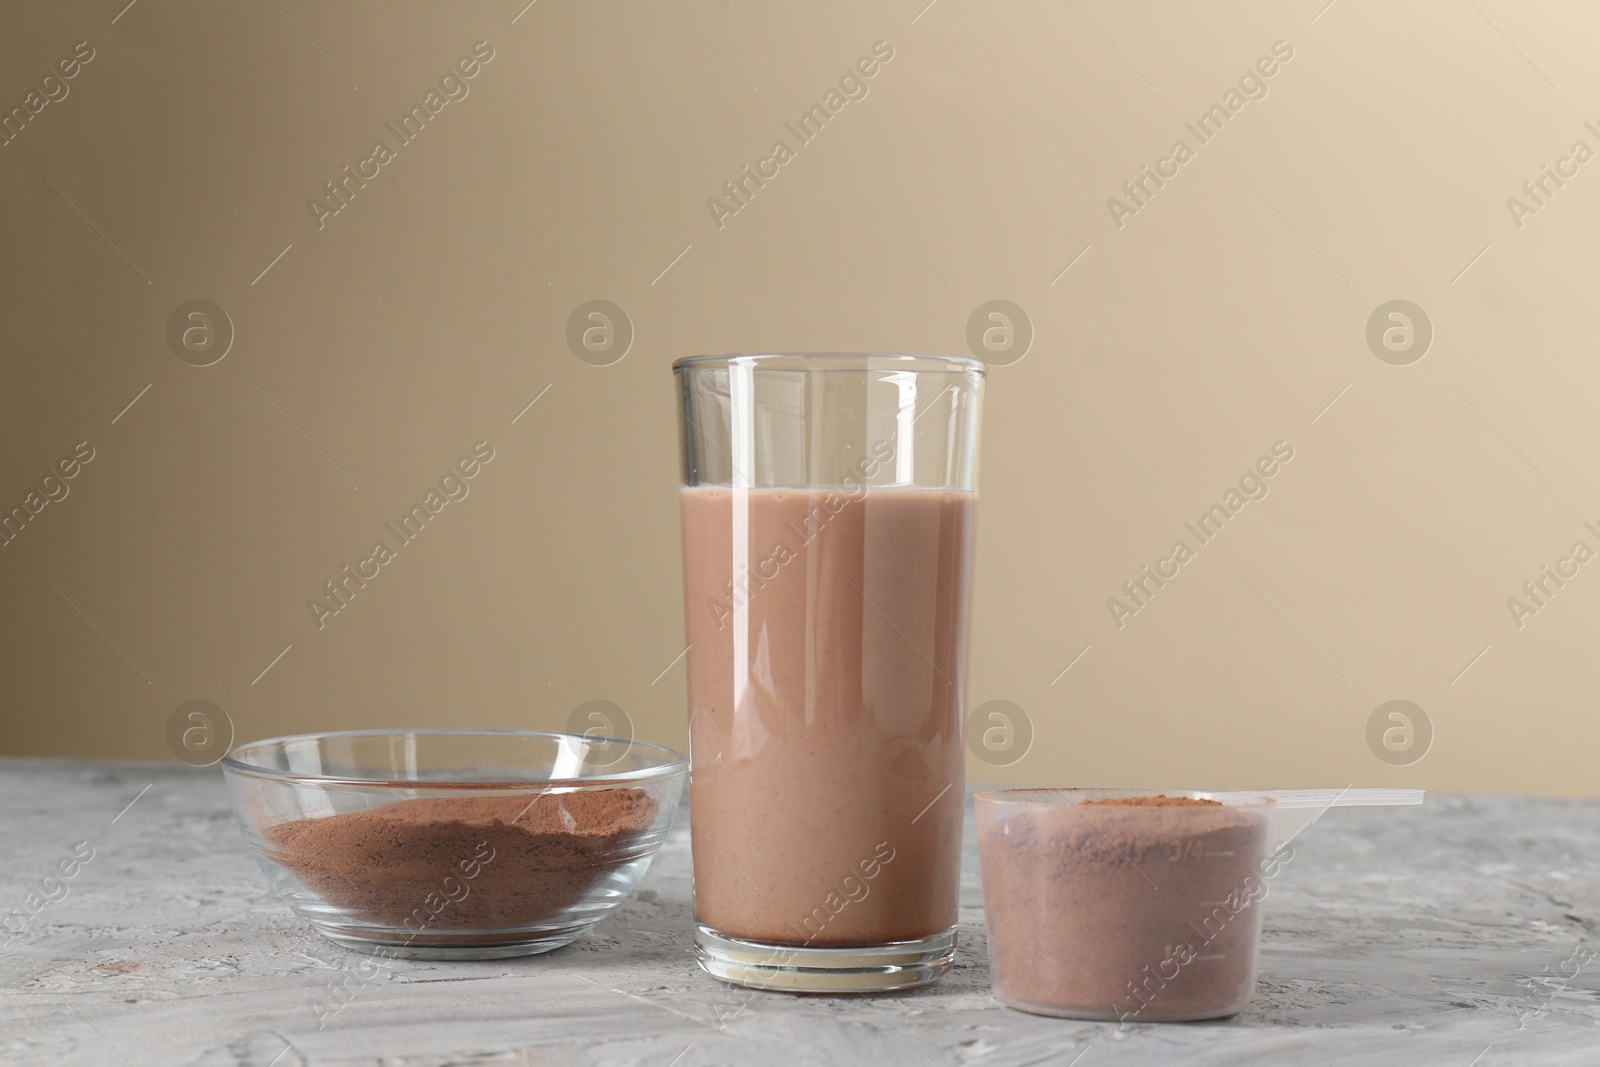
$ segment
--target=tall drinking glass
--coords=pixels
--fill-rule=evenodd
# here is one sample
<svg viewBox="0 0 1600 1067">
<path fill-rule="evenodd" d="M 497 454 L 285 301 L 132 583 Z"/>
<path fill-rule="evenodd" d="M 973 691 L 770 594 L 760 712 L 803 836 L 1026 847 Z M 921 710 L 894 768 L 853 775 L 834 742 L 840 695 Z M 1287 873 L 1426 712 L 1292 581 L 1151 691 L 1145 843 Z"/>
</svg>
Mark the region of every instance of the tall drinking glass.
<svg viewBox="0 0 1600 1067">
<path fill-rule="evenodd" d="M 963 803 L 963 720 L 983 365 L 965 358 L 861 354 L 695 356 L 674 364 L 682 413 L 682 520 L 691 754 L 691 807 L 697 954 L 702 967 L 720 979 L 745 985 L 797 991 L 878 991 L 926 984 L 949 968 L 955 948 Z"/>
</svg>

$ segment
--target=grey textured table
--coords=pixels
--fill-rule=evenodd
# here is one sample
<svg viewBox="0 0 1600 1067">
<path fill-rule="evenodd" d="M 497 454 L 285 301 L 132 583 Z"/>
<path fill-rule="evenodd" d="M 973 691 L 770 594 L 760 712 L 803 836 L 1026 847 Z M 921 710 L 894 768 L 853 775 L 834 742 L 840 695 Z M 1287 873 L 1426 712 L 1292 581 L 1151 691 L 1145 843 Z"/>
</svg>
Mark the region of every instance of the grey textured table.
<svg viewBox="0 0 1600 1067">
<path fill-rule="evenodd" d="M 1600 960 L 1591 960 L 1600 905 L 1600 802 L 1442 796 L 1417 809 L 1334 811 L 1298 838 L 1295 858 L 1270 886 L 1256 1002 L 1225 1022 L 1128 1027 L 1039 1018 L 1001 1008 L 990 994 L 971 824 L 962 899 L 959 965 L 932 989 L 870 998 L 798 997 L 730 989 L 701 974 L 692 961 L 687 827 L 679 824 L 633 898 L 576 944 L 547 956 L 483 963 L 387 961 L 320 1030 L 314 1008 L 329 1001 L 324 987 L 368 959 L 328 944 L 271 899 L 235 828 L 219 773 L 142 765 L 0 760 L 0 911 L 17 926 L 42 878 L 82 840 L 94 855 L 0 950 L 0 1064 L 244 1067 L 604 1064 L 688 1067 L 710 1064 L 1259 1064 L 1551 1065 L 1600 1063 Z"/>
</svg>

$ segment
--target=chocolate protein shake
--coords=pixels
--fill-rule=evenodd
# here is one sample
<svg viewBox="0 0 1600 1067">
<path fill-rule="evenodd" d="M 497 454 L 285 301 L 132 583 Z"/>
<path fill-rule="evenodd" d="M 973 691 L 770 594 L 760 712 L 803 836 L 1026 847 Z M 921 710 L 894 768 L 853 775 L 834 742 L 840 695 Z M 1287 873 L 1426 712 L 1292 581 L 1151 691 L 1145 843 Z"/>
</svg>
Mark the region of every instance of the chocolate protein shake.
<svg viewBox="0 0 1600 1067">
<path fill-rule="evenodd" d="M 697 922 L 727 936 L 790 947 L 874 946 L 938 935 L 956 926 L 962 807 L 962 723 L 974 492 L 856 485 L 854 489 L 684 487 L 681 496 L 687 624 L 695 906 Z"/>
</svg>

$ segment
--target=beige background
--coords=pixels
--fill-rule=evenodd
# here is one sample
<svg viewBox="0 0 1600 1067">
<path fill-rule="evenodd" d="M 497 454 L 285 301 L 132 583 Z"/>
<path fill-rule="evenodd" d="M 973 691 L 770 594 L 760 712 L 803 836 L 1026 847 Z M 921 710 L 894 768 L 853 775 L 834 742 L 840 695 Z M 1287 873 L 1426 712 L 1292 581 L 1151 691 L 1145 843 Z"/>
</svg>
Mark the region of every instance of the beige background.
<svg viewBox="0 0 1600 1067">
<path fill-rule="evenodd" d="M 1598 565 L 1586 567 L 1519 630 L 1505 602 L 1600 520 L 1592 301 L 1600 162 L 1587 165 L 1519 228 L 1505 202 L 1600 120 L 1599 17 L 1579 3 L 1223 4 L 825 2 L 786 5 L 703 0 L 441 4 L 99 1 L 10 7 L 0 45 L 0 107 L 17 107 L 54 62 L 88 39 L 97 55 L 0 155 L 4 224 L 0 508 L 18 506 L 52 464 L 87 439 L 96 457 L 0 554 L 5 753 L 168 759 L 167 717 L 190 698 L 226 707 L 240 736 L 405 723 L 560 728 L 584 700 L 614 700 L 648 737 L 684 744 L 682 641 L 670 360 L 697 351 L 853 348 L 964 353 L 967 316 L 994 297 L 1020 304 L 1037 334 L 1027 357 L 990 374 L 970 701 L 1012 700 L 1033 722 L 1033 749 L 1008 769 L 970 763 L 971 778 L 1023 782 L 1265 786 L 1371 784 L 1595 795 Z M 497 457 L 400 557 L 319 632 L 306 604 L 480 438 Z M 896 53 L 855 101 L 719 231 L 705 203 L 880 39 Z M 1279 439 L 1296 458 L 1120 631 L 1105 603 Z M 321 231 L 306 204 L 481 39 L 496 58 Z M 1121 230 L 1105 201 L 1158 156 L 1279 39 L 1294 58 Z M 237 337 L 221 362 L 197 369 L 168 350 L 165 324 L 177 305 L 198 297 L 227 309 Z M 594 297 L 622 305 L 637 334 L 624 360 L 595 368 L 567 350 L 567 316 Z M 1404 367 L 1379 361 L 1363 336 L 1373 309 L 1398 297 L 1421 305 L 1437 333 L 1424 359 Z M 1424 759 L 1392 767 L 1368 749 L 1368 716 L 1391 698 L 1420 704 L 1436 734 Z"/>
</svg>

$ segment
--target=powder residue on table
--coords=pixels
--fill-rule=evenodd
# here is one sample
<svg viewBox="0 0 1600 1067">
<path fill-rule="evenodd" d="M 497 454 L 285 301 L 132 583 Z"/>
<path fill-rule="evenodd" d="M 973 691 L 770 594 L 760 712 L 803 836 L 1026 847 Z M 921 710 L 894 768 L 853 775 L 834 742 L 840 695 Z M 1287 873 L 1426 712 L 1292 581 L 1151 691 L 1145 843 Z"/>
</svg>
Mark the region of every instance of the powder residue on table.
<svg viewBox="0 0 1600 1067">
<path fill-rule="evenodd" d="M 640 846 L 658 811 L 658 801 L 643 789 L 604 789 L 503 796 L 458 796 L 410 799 L 369 810 L 279 823 L 264 830 L 274 858 L 326 902 L 348 909 L 362 920 L 398 928 L 419 913 L 430 930 L 486 930 L 519 927 L 545 922 L 583 899 L 606 875 L 643 854 Z"/>
</svg>

